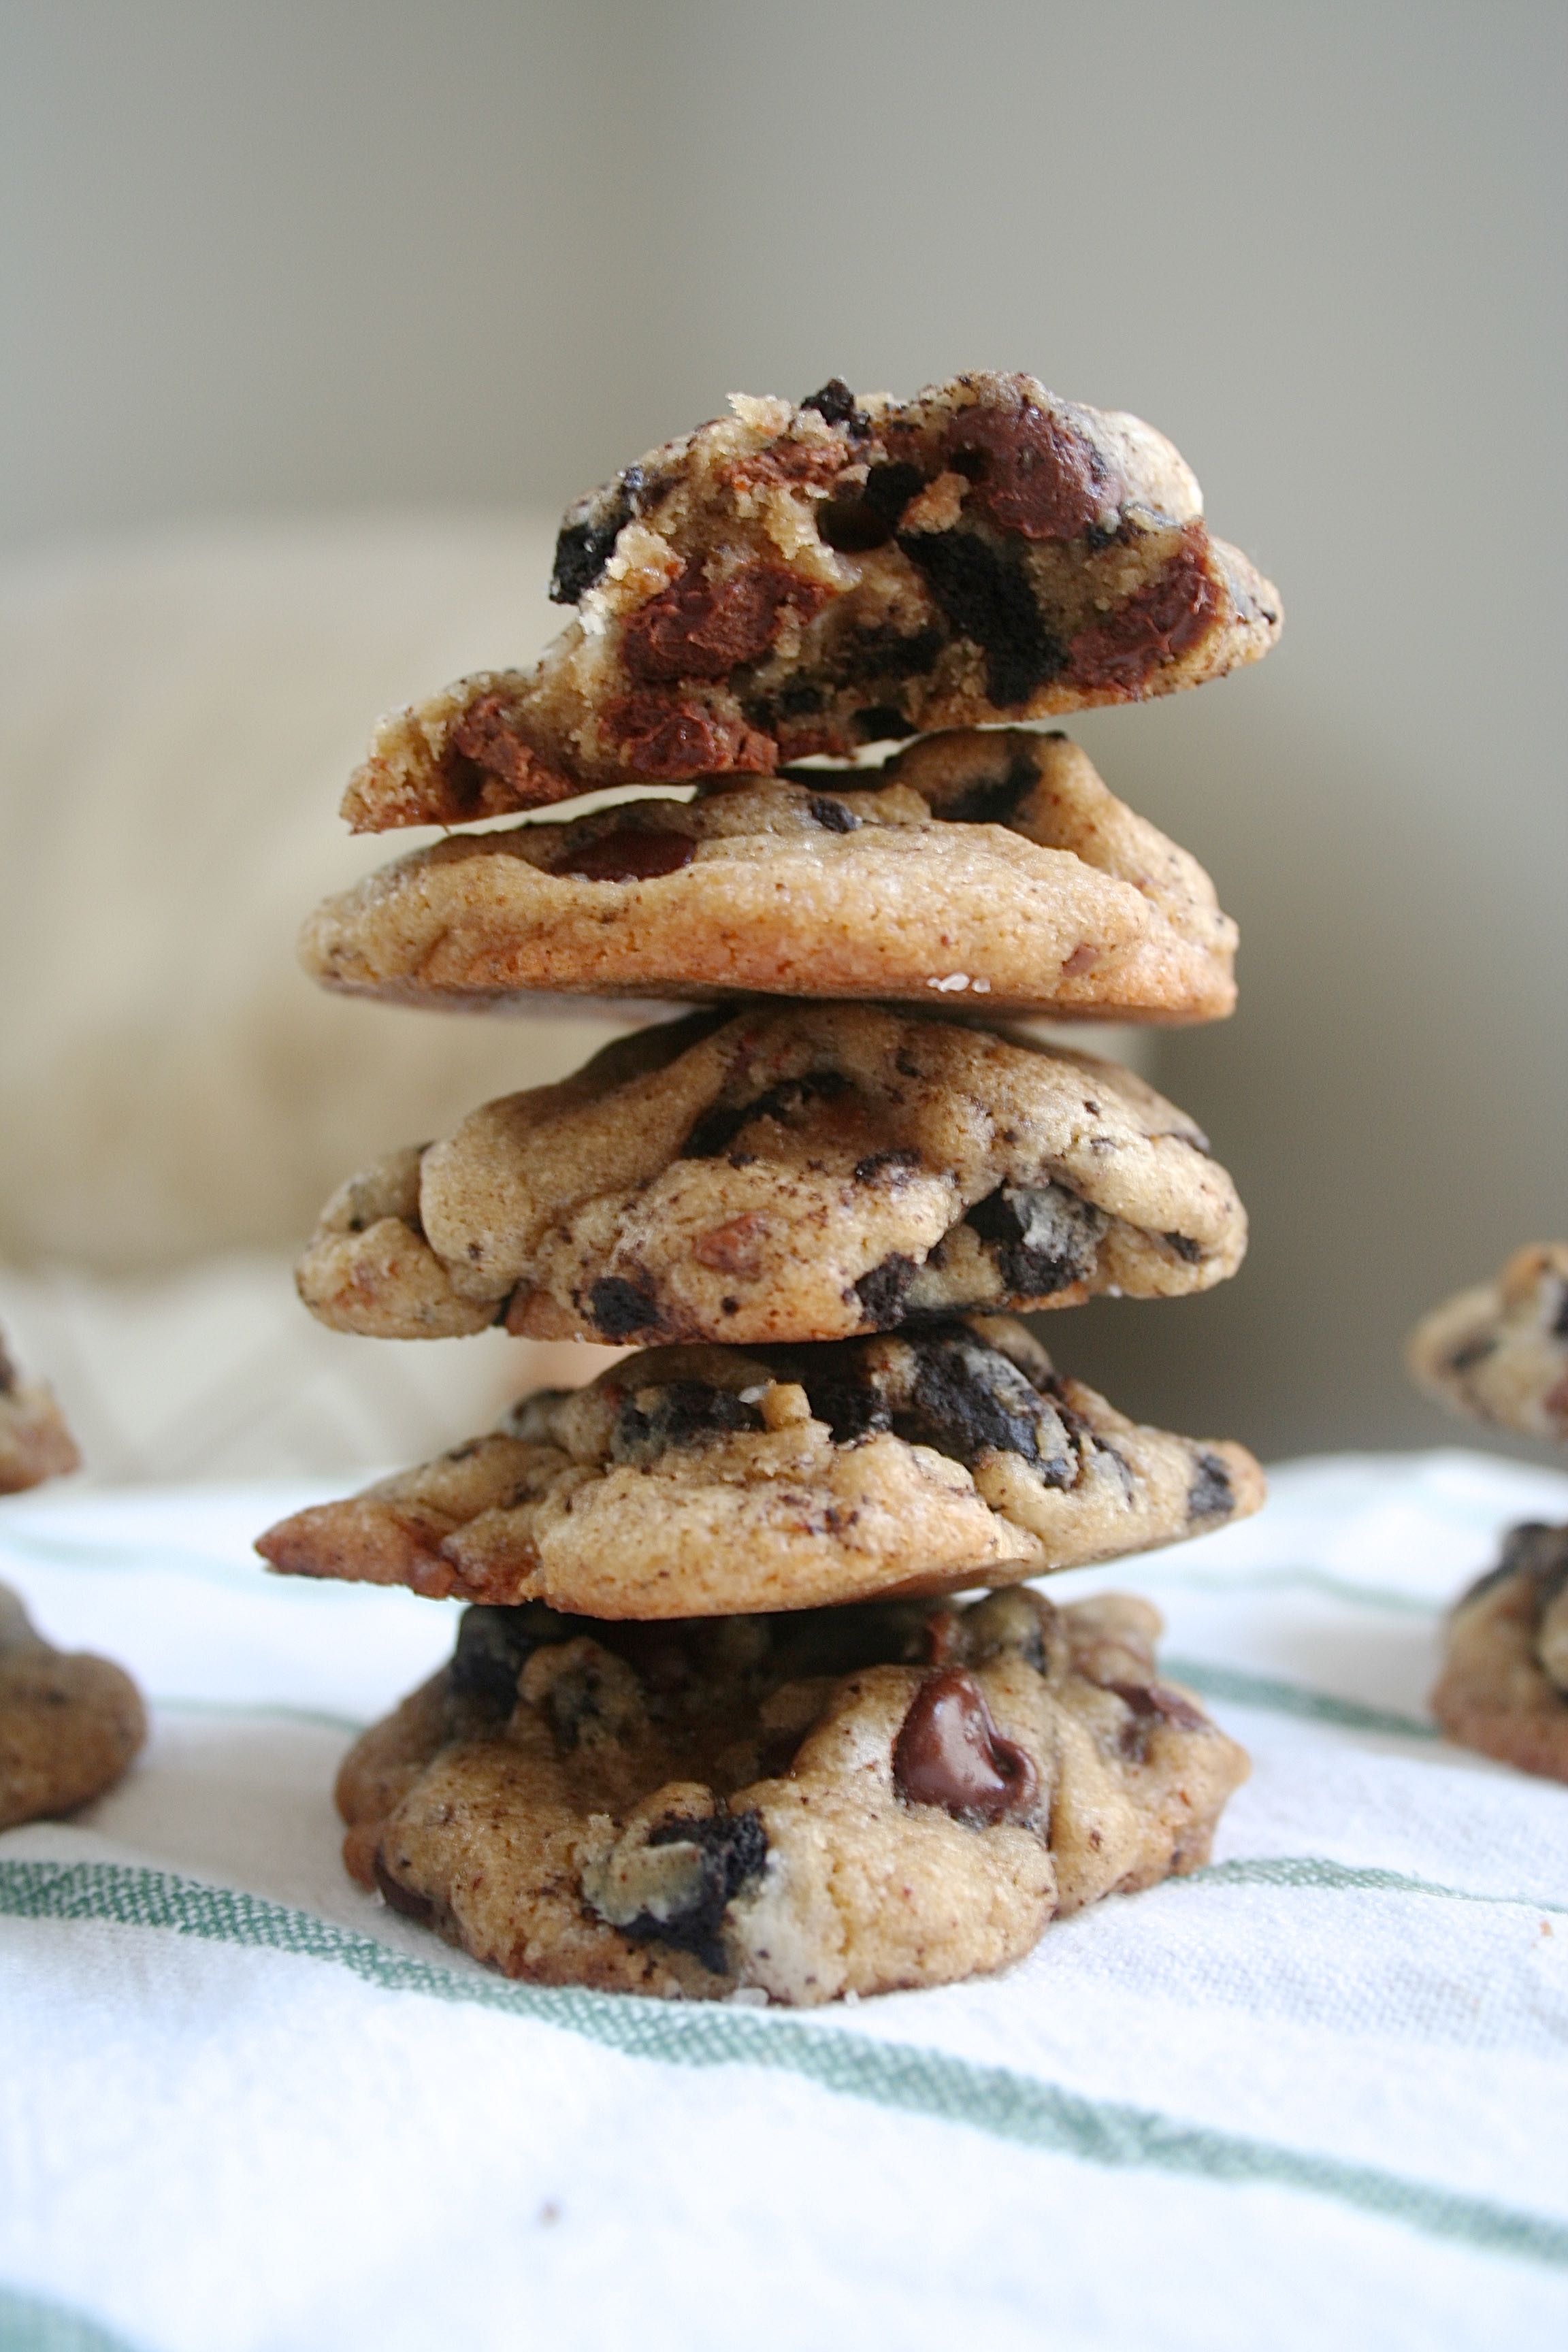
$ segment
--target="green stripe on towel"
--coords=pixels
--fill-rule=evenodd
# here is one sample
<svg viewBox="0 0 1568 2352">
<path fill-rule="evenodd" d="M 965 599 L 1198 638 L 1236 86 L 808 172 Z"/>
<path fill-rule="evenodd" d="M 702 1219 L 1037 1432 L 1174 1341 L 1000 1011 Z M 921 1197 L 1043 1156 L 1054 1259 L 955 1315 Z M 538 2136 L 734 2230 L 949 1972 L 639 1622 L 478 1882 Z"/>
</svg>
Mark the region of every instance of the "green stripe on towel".
<svg viewBox="0 0 1568 2352">
<path fill-rule="evenodd" d="M 1306 2191 L 1451 2242 L 1568 2269 L 1568 2223 L 1367 2166 L 1203 2126 L 1121 2103 L 1093 2099 L 1021 2073 L 789 2018 L 722 2005 L 688 2006 L 515 1983 L 416 1959 L 319 1918 L 252 1895 L 147 1869 L 110 1864 L 0 1863 L 0 1914 L 40 1919 L 107 1921 L 328 1961 L 378 1987 L 488 2008 L 553 2025 L 629 2056 L 691 2066 L 739 2064 L 774 2068 L 811 2081 L 829 2092 L 956 2124 L 1088 2163 Z"/>
<path fill-rule="evenodd" d="M 66 2306 L 20 2293 L 0 2284 L 0 2352 L 130 2352 L 123 2339 L 107 2332 L 96 2323 Z"/>
</svg>

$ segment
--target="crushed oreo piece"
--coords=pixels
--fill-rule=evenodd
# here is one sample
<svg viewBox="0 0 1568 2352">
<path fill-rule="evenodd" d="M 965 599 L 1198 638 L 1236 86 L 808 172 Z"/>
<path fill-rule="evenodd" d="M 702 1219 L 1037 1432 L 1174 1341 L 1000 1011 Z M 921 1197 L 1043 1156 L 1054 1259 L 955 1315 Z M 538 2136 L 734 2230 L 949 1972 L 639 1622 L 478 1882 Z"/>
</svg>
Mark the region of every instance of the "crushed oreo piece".
<svg viewBox="0 0 1568 2352">
<path fill-rule="evenodd" d="M 609 1342 L 618 1344 L 637 1337 L 658 1335 L 662 1324 L 656 1296 L 648 1283 L 617 1276 L 603 1276 L 590 1286 L 587 1301 L 588 1314 L 601 1336 Z"/>
<path fill-rule="evenodd" d="M 611 1445 L 612 1459 L 619 1463 L 635 1464 L 650 1462 L 671 1446 L 690 1445 L 726 1433 L 759 1430 L 764 1425 L 757 1404 L 744 1402 L 738 1392 L 696 1381 L 679 1381 L 658 1388 L 628 1393 L 622 1398 Z"/>
<path fill-rule="evenodd" d="M 866 1156 L 857 1162 L 852 1172 L 854 1181 L 858 1184 L 869 1184 L 884 1175 L 896 1182 L 900 1176 L 919 1167 L 921 1162 L 921 1155 L 918 1149 L 908 1147 L 889 1147 Z"/>
<path fill-rule="evenodd" d="M 854 1288 L 860 1301 L 868 1325 L 878 1331 L 894 1328 L 904 1319 L 904 1297 L 914 1278 L 917 1269 L 914 1260 L 904 1253 L 894 1253 L 857 1279 Z"/>
<path fill-rule="evenodd" d="M 849 427 L 852 436 L 861 438 L 869 428 L 869 418 L 858 406 L 855 395 L 842 379 L 834 377 L 799 404 L 803 409 L 815 411 L 830 425 L 845 425 Z"/>
<path fill-rule="evenodd" d="M 614 484 L 572 509 L 558 535 L 549 596 L 557 604 L 574 604 L 601 578 L 621 530 L 637 515 L 647 476 L 639 466 L 626 467 Z"/>
<path fill-rule="evenodd" d="M 448 1699 L 453 1706 L 477 1707 L 489 1716 L 503 1718 L 510 1715 L 518 1696 L 518 1677 L 535 1649 L 568 1638 L 579 1625 L 540 1602 L 515 1606 L 477 1605 L 467 1608 L 460 1620 L 455 1651 L 448 1672 Z"/>
<path fill-rule="evenodd" d="M 1036 1466 L 1048 1484 L 1069 1485 L 1078 1466 L 1058 1411 L 1007 1357 L 979 1340 L 961 1326 L 948 1331 L 922 1332 L 907 1342 L 915 1366 L 909 1396 L 894 1406 L 893 1430 L 911 1442 L 925 1444 L 971 1467 L 988 1451 L 1010 1452 Z"/>
<path fill-rule="evenodd" d="M 985 658 L 988 698 L 999 709 L 1019 706 L 1068 666 L 1068 651 L 1045 626 L 1019 550 L 1010 545 L 999 549 L 971 532 L 955 530 L 942 532 L 916 532 L 900 535 L 898 544 L 921 572 L 936 601 L 955 633 L 978 646 Z"/>
<path fill-rule="evenodd" d="M 841 1072 L 824 1070 L 784 1080 L 742 1105 L 717 1103 L 699 1118 L 681 1146 L 678 1157 L 689 1160 L 716 1159 L 723 1155 L 742 1130 L 758 1119 L 772 1118 L 784 1125 L 813 1101 L 835 1099 L 850 1090 L 852 1081 Z"/>
<path fill-rule="evenodd" d="M 1216 1456 L 1206 1452 L 1198 1454 L 1195 1475 L 1188 1492 L 1188 1516 L 1190 1519 L 1229 1517 L 1235 1507 L 1234 1490 L 1226 1465 Z"/>
<path fill-rule="evenodd" d="M 661 1919 L 646 1911 L 626 1923 L 620 1931 L 635 1941 L 659 1941 L 689 1952 L 714 1973 L 722 1974 L 726 1965 L 721 1935 L 723 1913 L 738 1893 L 760 1877 L 767 1864 L 768 1843 L 761 1815 L 752 1810 L 735 1815 L 719 1814 L 704 1820 L 677 1819 L 659 1825 L 648 1834 L 647 1846 L 692 1845 L 700 1857 L 698 1890 L 680 1909 Z"/>
<path fill-rule="evenodd" d="M 1164 1233 L 1162 1239 L 1187 1264 L 1197 1264 L 1204 1255 L 1203 1245 L 1195 1241 L 1176 1232 Z"/>
<path fill-rule="evenodd" d="M 826 830 L 837 834 L 847 834 L 858 829 L 862 821 L 841 802 L 824 796 L 814 796 L 807 804 L 808 813 L 813 821 Z"/>
<path fill-rule="evenodd" d="M 998 1274 L 1008 1291 L 1020 1297 L 1048 1297 L 1090 1276 L 1099 1246 L 1109 1223 L 1106 1213 L 1054 1181 L 1039 1187 L 1004 1185 L 972 1206 L 964 1221 L 995 1250 Z"/>
</svg>

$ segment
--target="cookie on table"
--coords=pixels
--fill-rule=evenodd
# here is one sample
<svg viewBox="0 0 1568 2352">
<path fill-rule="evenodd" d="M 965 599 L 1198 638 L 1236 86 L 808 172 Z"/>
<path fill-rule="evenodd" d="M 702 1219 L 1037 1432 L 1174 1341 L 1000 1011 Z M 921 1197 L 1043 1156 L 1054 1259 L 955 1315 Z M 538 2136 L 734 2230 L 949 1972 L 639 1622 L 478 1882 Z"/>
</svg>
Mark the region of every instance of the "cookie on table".
<svg viewBox="0 0 1568 2352">
<path fill-rule="evenodd" d="M 1247 1450 L 1133 1424 L 1082 1382 L 1055 1375 L 1047 1353 L 1021 1323 L 977 1315 L 899 1336 L 756 1350 L 689 1345 L 626 1356 L 582 1390 L 542 1391 L 520 1402 L 498 1430 L 348 1499 L 306 1509 L 267 1530 L 256 1549 L 282 1572 L 408 1586 L 421 1593 L 514 1604 L 532 1600 L 595 1617 L 652 1620 L 806 1608 L 859 1599 L 949 1592 L 1125 1555 L 1205 1532 L 1260 1506 L 1263 1475 Z"/>
<path fill-rule="evenodd" d="M 1058 1609 L 1036 1591 L 1015 1589 L 956 1610 L 892 1604 L 662 1625 L 609 1625 L 534 1606 L 469 1609 L 451 1664 L 354 1746 L 337 1782 L 348 1868 L 395 1907 L 510 1977 L 668 1997 L 720 1997 L 744 1986 L 795 2005 L 948 1981 L 1001 1967 L 1026 1953 L 1052 1917 L 1203 1864 L 1224 1802 L 1247 1773 L 1247 1759 L 1186 1693 L 1159 1679 L 1153 1647 L 1161 1620 L 1148 1602 L 1115 1594 Z"/>
<path fill-rule="evenodd" d="M 19 1492 L 79 1467 L 80 1456 L 50 1388 L 43 1382 L 24 1382 L 11 1361 L 0 1334 L 0 1494 Z"/>
<path fill-rule="evenodd" d="M 1070 1306 L 1106 1289 L 1144 1297 L 1203 1291 L 1235 1271 L 1246 1248 L 1246 1214 L 1196 1125 L 1127 1069 L 1066 1050 L 866 1006 L 761 1002 L 731 1014 L 704 1013 L 612 1044 L 569 1080 L 486 1105 L 442 1143 L 392 1154 L 335 1193 L 298 1272 L 304 1303 L 333 1328 L 387 1338 L 450 1337 L 503 1321 L 517 1335 L 607 1341 L 705 1340 L 734 1344 L 834 1339 L 973 1307 Z"/>
<path fill-rule="evenodd" d="M 1568 1781 L 1568 1528 L 1526 1523 L 1509 1531 L 1499 1565 L 1478 1580 L 1457 1602 L 1446 1627 L 1443 1671 L 1431 1703 L 1438 1721 L 1454 1740 L 1531 1773 Z"/>
<path fill-rule="evenodd" d="M 1568 1441 L 1568 1243 L 1551 1243 L 1523 1247 L 1508 1260 L 1496 1280 L 1461 1292 L 1426 1316 L 1410 1335 L 1405 1358 L 1414 1378 L 1426 1391 L 1460 1413 L 1537 1437 Z"/>
<path fill-rule="evenodd" d="M 1114 798 L 1082 751 L 1065 738 L 1013 730 L 939 737 L 913 746 L 881 769 L 711 782 L 689 800 L 661 797 L 618 804 L 569 823 L 538 821 L 480 835 L 453 835 L 403 858 L 325 903 L 305 925 L 301 956 L 312 976 L 335 989 L 421 1005 L 528 1008 L 529 992 L 707 1000 L 752 993 L 899 1001 L 990 1016 L 1016 1011 L 1182 1024 L 1224 1017 L 1234 1008 L 1236 930 L 1198 863 Z"/>
<path fill-rule="evenodd" d="M 736 396 L 731 414 L 651 453 L 567 512 L 551 593 L 577 613 L 533 670 L 479 674 L 384 721 L 342 804 L 355 830 L 469 821 L 620 783 L 773 771 L 781 759 L 852 754 L 862 745 L 940 728 L 1036 718 L 1167 693 L 1218 676 L 1267 652 L 1281 626 L 1278 593 L 1237 551 L 1209 537 L 1197 482 L 1171 444 L 1139 420 L 1061 401 L 1029 375 L 975 373 L 899 402 L 830 383 L 803 404 Z"/>
<path fill-rule="evenodd" d="M 64 1816 L 103 1793 L 120 1779 L 145 1740 L 147 1720 L 136 1685 L 119 1666 L 89 1653 L 66 1654 L 51 1646 L 35 1631 L 18 1597 L 0 1585 L 0 1832 L 34 1819 Z"/>
</svg>

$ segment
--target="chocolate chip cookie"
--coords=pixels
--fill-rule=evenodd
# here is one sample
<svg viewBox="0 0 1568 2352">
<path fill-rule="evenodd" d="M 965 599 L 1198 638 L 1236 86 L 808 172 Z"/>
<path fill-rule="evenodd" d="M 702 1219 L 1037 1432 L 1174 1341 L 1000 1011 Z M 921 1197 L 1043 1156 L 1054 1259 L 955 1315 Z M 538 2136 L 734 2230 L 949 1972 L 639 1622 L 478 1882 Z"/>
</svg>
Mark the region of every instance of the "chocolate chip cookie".
<svg viewBox="0 0 1568 2352">
<path fill-rule="evenodd" d="M 605 809 L 570 824 L 540 821 L 477 836 L 454 835 L 400 860 L 326 903 L 306 924 L 300 953 L 313 977 L 340 990 L 426 1006 L 528 1007 L 528 992 L 706 1000 L 752 993 L 901 1001 L 933 1007 L 1179 1023 L 1221 1018 L 1233 1009 L 1236 931 L 1197 862 L 1113 798 L 1082 751 L 1061 736 L 966 730 L 914 744 L 879 771 L 710 782 L 690 801 L 659 797 Z"/>
<path fill-rule="evenodd" d="M 1453 1739 L 1529 1772 L 1568 1781 L 1568 1528 L 1527 1523 L 1512 1529 L 1504 1541 L 1501 1560 L 1462 1596 L 1447 1621 L 1442 1676 L 1432 1697 L 1433 1712 Z"/>
<path fill-rule="evenodd" d="M 661 1619 L 805 1608 L 871 1597 L 941 1593 L 1124 1555 L 1201 1533 L 1257 1509 L 1265 1493 L 1258 1465 L 1239 1444 L 1200 1442 L 1131 1423 L 1083 1383 L 1057 1376 L 1044 1349 L 1020 1323 L 974 1315 L 901 1336 L 755 1349 L 699 1346 L 654 1349 L 622 1359 L 582 1390 L 542 1391 L 521 1402 L 499 1430 L 349 1499 L 305 1510 L 266 1531 L 256 1549 L 283 1572 L 406 1585 L 422 1593 L 512 1603 L 536 1599 L 594 1617 Z"/>
<path fill-rule="evenodd" d="M 102 1793 L 119 1780 L 144 1742 L 146 1716 L 133 1682 L 117 1664 L 89 1654 L 64 1654 L 47 1644 L 33 1627 L 21 1602 L 10 1590 L 0 1585 L 0 1832 L 29 1820 L 66 1815 Z"/>
<path fill-rule="evenodd" d="M 487 1105 L 442 1143 L 391 1155 L 337 1192 L 298 1272 L 301 1297 L 321 1319 L 339 1328 L 394 1339 L 451 1336 L 504 1321 L 518 1335 L 608 1341 L 702 1340 L 737 1344 L 834 1339 L 972 1307 L 1071 1306 L 1101 1290 L 1164 1297 L 1205 1289 L 1236 1270 L 1246 1244 L 1245 1213 L 1196 1126 L 1128 1070 L 1074 1053 L 870 1007 L 757 1003 L 730 1016 L 703 1013 L 614 1043 L 569 1080 Z"/>
<path fill-rule="evenodd" d="M 51 1390 L 43 1382 L 24 1382 L 11 1361 L 0 1334 L 0 1495 L 21 1491 L 79 1467 L 80 1456 Z"/>
<path fill-rule="evenodd" d="M 1209 537 L 1197 483 L 1171 444 L 1139 420 L 1065 402 L 1028 375 L 975 373 L 899 402 L 831 383 L 802 404 L 736 396 L 731 414 L 649 454 L 568 511 L 559 540 L 552 594 L 576 614 L 534 669 L 477 675 L 384 722 L 342 805 L 356 830 L 465 822 L 617 783 L 772 772 L 781 758 L 850 755 L 861 745 L 944 727 L 1031 718 L 1142 698 L 1200 683 L 1265 654 L 1281 627 L 1279 595 L 1237 551 Z"/>
<path fill-rule="evenodd" d="M 1538 1437 L 1568 1441 L 1568 1243 L 1525 1246 L 1510 1258 L 1495 1281 L 1459 1293 L 1428 1314 L 1412 1331 L 1405 1352 L 1408 1367 L 1418 1386 L 1458 1412 Z"/>
<path fill-rule="evenodd" d="M 957 1610 L 891 1604 L 658 1625 L 607 1625 L 537 1605 L 467 1611 L 452 1663 L 355 1745 L 337 1782 L 348 1869 L 397 1908 L 510 1977 L 668 1997 L 721 1997 L 744 1985 L 795 2005 L 952 1980 L 1006 1965 L 1029 1950 L 1050 1918 L 1200 1865 L 1247 1759 L 1186 1693 L 1159 1679 L 1153 1648 L 1161 1620 L 1147 1601 L 1113 1594 L 1058 1610 L 1037 1591 L 1016 1588 Z"/>
</svg>

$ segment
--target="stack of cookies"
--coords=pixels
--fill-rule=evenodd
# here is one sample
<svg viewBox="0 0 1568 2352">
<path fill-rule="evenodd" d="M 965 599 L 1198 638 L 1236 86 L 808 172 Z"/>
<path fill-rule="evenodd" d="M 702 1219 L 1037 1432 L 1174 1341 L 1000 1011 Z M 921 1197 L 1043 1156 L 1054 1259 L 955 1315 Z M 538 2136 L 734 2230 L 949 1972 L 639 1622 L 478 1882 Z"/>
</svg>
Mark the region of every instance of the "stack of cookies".
<svg viewBox="0 0 1568 2352">
<path fill-rule="evenodd" d="M 354 1497 L 283 1521 L 258 1546 L 279 1570 L 391 1583 L 468 1601 L 452 1663 L 352 1750 L 338 1784 L 349 1869 L 395 1906 L 510 1975 L 658 1994 L 814 2001 L 955 1979 L 1017 1958 L 1054 1915 L 1199 1864 L 1247 1759 L 1155 1665 L 1156 1612 L 1114 1595 L 1058 1608 L 1023 1580 L 1166 1544 L 1256 1508 L 1262 1477 L 1244 1448 L 1137 1425 L 1054 1363 L 1017 1312 L 1200 1291 L 1235 1272 L 1246 1244 L 1242 1204 L 1195 1124 L 1130 1072 L 1032 1030 L 1039 1017 L 1190 1024 L 1229 1013 L 1236 932 L 1196 861 L 1117 801 L 1071 741 L 1010 723 L 1173 691 L 1260 656 L 1280 625 L 1274 590 L 1206 529 L 1191 471 L 1147 425 L 1060 401 L 1030 377 L 973 374 L 899 403 L 831 383 L 799 406 L 757 398 L 635 464 L 564 518 L 552 593 L 575 614 L 534 670 L 473 677 L 384 724 L 344 803 L 356 829 L 459 825 L 616 789 L 588 814 L 441 838 L 323 907 L 306 928 L 306 964 L 329 987 L 427 1007 L 531 1010 L 552 996 L 637 1004 L 643 1022 L 565 1082 L 484 1106 L 447 1137 L 370 1167 L 332 1199 L 299 1271 L 305 1303 L 335 1328 L 404 1339 L 506 1329 L 626 1350 L 583 1387 L 525 1397 L 497 1430 Z"/>
<path fill-rule="evenodd" d="M 1499 1562 L 1460 1596 L 1447 1620 L 1442 1672 L 1431 1701 L 1435 1714 L 1452 1738 L 1524 1770 L 1568 1782 L 1568 1526 L 1527 1522 L 1507 1532 Z M 1409 1338 L 1406 1361 L 1418 1386 L 1458 1413 L 1523 1434 L 1568 1443 L 1568 1242 L 1531 1244 L 1514 1253 L 1493 1281 L 1458 1292 L 1423 1318 Z"/>
</svg>

